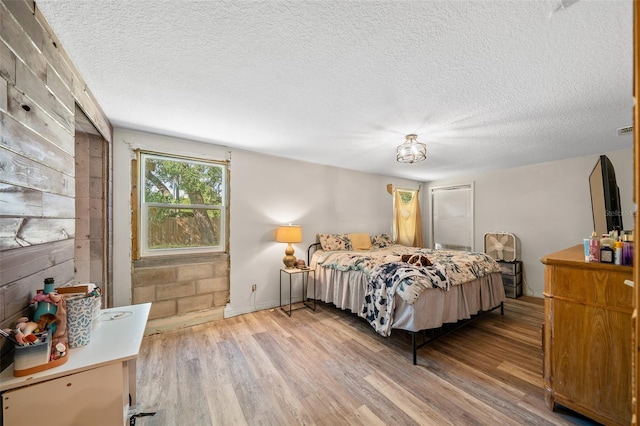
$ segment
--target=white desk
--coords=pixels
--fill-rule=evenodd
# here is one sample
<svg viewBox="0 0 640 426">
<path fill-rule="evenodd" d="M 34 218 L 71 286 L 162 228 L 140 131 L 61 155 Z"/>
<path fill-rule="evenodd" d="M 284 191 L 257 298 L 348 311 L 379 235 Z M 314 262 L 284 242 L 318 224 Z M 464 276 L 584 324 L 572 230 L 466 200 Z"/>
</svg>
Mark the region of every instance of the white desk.
<svg viewBox="0 0 640 426">
<path fill-rule="evenodd" d="M 28 376 L 13 377 L 13 366 L 7 367 L 0 375 L 0 391 L 2 395 L 2 424 L 12 426 L 40 424 L 61 425 L 79 424 L 104 425 L 125 424 L 131 395 L 132 403 L 136 403 L 136 375 L 135 362 L 139 351 L 151 305 L 148 303 L 101 310 L 100 324 L 92 333 L 91 340 L 88 345 L 69 350 L 69 360 L 63 365 Z"/>
</svg>

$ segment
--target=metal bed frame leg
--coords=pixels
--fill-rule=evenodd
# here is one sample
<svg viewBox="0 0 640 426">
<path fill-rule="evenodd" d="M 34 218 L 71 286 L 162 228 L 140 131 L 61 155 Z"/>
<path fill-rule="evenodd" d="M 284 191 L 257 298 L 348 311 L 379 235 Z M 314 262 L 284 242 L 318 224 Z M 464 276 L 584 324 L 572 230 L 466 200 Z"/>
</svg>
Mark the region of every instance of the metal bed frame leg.
<svg viewBox="0 0 640 426">
<path fill-rule="evenodd" d="M 413 359 L 413 365 L 417 365 L 417 353 L 416 336 L 416 332 L 411 332 L 412 337 L 412 341 Z"/>
<path fill-rule="evenodd" d="M 504 302 L 501 302 L 500 304 L 486 311 L 482 311 L 476 316 L 464 321 L 456 323 L 449 327 L 449 324 L 443 324 L 440 328 L 440 333 L 434 334 L 435 329 L 431 329 L 432 335 L 428 340 L 425 340 L 424 330 L 420 331 L 423 333 L 423 342 L 419 345 L 417 344 L 416 337 L 417 332 L 410 332 L 412 337 L 412 347 L 413 365 L 417 365 L 417 350 L 430 343 L 442 337 L 455 331 L 469 323 L 499 308 L 500 308 L 500 314 L 504 316 Z"/>
</svg>

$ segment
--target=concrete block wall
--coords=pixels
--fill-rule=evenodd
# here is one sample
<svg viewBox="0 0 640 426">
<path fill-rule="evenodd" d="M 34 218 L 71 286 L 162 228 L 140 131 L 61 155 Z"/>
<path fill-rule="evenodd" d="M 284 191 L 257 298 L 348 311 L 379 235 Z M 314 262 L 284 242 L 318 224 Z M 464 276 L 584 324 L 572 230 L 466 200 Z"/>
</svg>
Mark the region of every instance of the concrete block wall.
<svg viewBox="0 0 640 426">
<path fill-rule="evenodd" d="M 136 261 L 132 272 L 133 304 L 152 302 L 149 319 L 153 320 L 185 315 L 224 307 L 229 302 L 229 257 L 225 254 L 215 254 L 199 256 L 191 260 L 175 258 L 169 259 L 162 259 L 158 258 Z"/>
</svg>

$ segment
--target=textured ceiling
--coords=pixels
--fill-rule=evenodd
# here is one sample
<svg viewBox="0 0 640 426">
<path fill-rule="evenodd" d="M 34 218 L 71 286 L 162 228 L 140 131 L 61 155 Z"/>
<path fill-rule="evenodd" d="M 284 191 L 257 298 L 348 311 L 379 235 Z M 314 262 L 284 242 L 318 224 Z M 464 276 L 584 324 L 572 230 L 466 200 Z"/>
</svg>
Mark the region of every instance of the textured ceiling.
<svg viewBox="0 0 640 426">
<path fill-rule="evenodd" d="M 632 125 L 632 0 L 564 0 L 564 8 L 560 0 L 462 1 L 232 1 L 35 0 L 37 4 L 114 126 L 143 130 L 301 160 L 422 181 L 628 148 L 632 146 L 632 135 L 617 136 L 616 128 Z M 398 164 L 394 152 L 409 132 L 428 145 L 427 161 L 413 164 Z"/>
</svg>

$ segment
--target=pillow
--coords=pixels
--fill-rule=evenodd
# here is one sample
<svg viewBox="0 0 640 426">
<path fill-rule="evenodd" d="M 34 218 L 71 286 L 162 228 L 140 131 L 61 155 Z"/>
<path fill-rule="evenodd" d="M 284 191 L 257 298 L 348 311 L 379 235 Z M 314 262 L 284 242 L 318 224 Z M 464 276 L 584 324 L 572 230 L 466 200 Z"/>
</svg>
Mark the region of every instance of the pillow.
<svg viewBox="0 0 640 426">
<path fill-rule="evenodd" d="M 351 243 L 347 234 L 318 234 L 318 241 L 320 242 L 322 249 L 326 251 L 347 250 L 351 250 Z"/>
<path fill-rule="evenodd" d="M 373 237 L 372 239 L 372 243 L 374 247 L 379 248 L 384 248 L 393 245 L 395 245 L 395 243 L 392 239 L 388 234 L 384 233 L 385 234 L 380 234 Z"/>
<path fill-rule="evenodd" d="M 405 262 L 417 266 L 427 267 L 428 266 L 432 266 L 432 264 L 426 256 L 418 254 L 405 254 L 401 256 L 401 262 Z"/>
<path fill-rule="evenodd" d="M 372 245 L 371 243 L 371 239 L 368 233 L 352 233 L 347 235 L 349 239 L 353 250 L 367 250 L 371 249 Z"/>
</svg>

